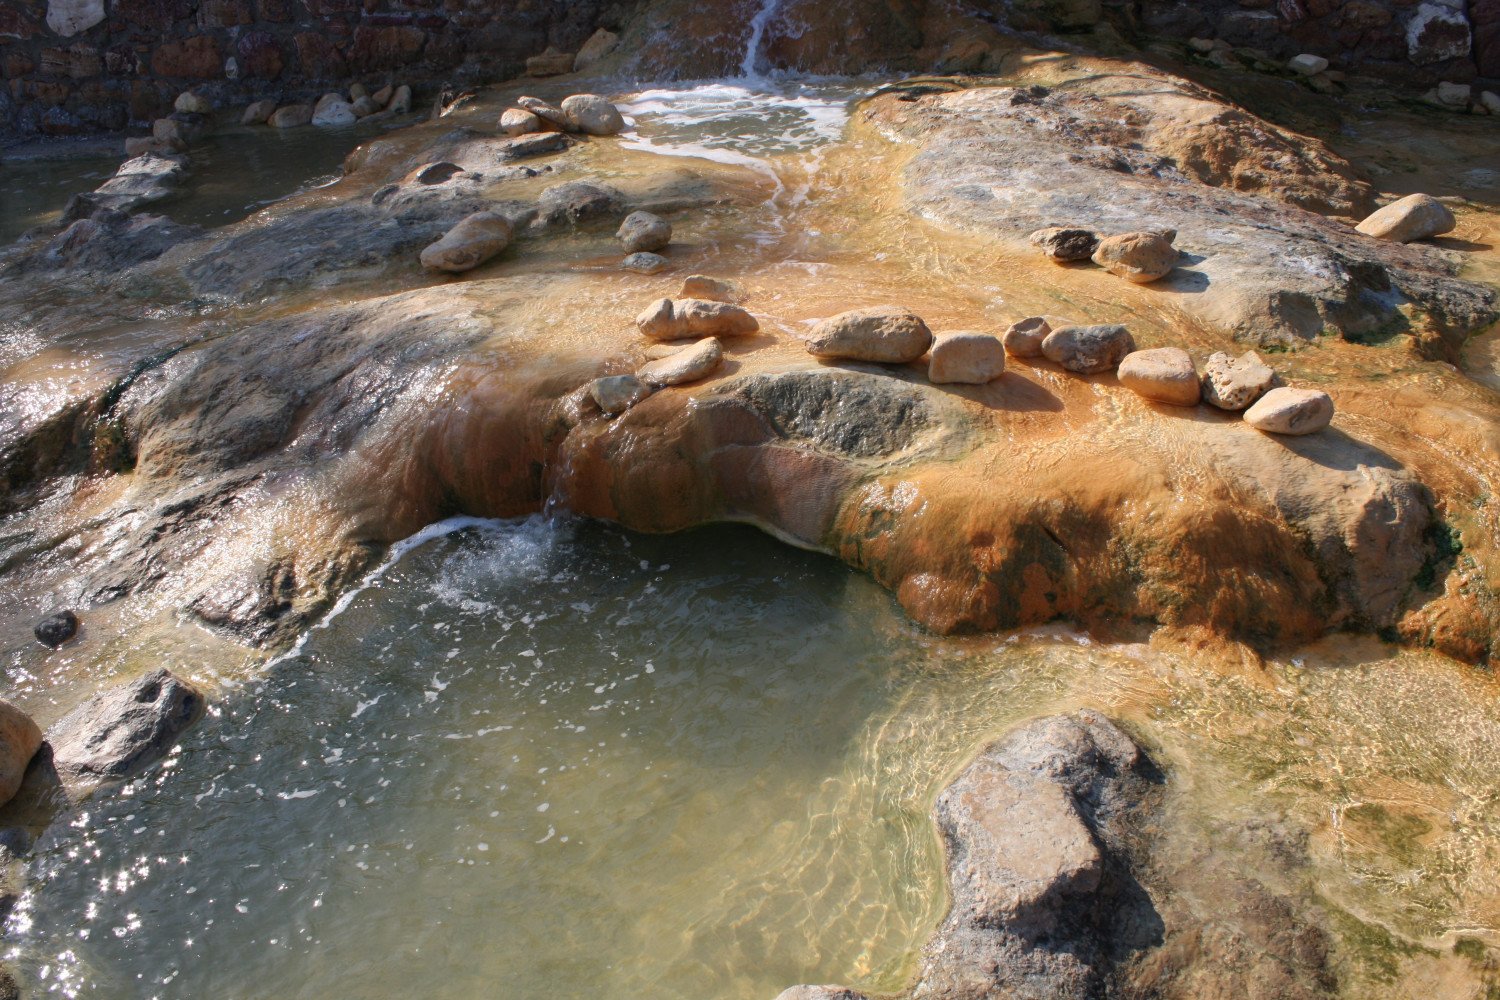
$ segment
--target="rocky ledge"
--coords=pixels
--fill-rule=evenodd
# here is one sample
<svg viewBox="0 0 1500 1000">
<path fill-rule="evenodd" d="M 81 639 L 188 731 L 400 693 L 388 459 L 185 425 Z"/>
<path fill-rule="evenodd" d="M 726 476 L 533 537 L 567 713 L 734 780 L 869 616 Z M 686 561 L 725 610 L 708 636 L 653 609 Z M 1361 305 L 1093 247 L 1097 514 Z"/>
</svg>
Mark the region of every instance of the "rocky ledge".
<svg viewBox="0 0 1500 1000">
<path fill-rule="evenodd" d="M 1226 879 L 1217 872 L 1218 899 L 1195 899 L 1195 883 L 1205 876 L 1203 859 L 1177 865 L 1154 855 L 1165 780 L 1159 768 L 1131 737 L 1099 712 L 1086 711 L 1034 720 L 983 750 L 938 797 L 932 813 L 944 844 L 951 903 L 947 916 L 924 950 L 916 983 L 902 995 L 917 1000 L 1090 1000 L 1094 998 L 1246 996 L 1304 1000 L 1330 996 L 1335 984 L 1322 934 L 1294 913 L 1284 896 L 1245 879 Z M 866 1000 L 843 986 L 803 986 L 787 989 L 777 1000 Z"/>
</svg>

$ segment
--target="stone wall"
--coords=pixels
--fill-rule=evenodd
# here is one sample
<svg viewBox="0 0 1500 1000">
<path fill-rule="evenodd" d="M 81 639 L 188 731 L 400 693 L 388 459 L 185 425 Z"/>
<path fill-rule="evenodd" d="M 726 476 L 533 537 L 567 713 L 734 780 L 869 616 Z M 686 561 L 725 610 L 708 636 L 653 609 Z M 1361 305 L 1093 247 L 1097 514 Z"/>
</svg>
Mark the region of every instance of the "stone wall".
<svg viewBox="0 0 1500 1000">
<path fill-rule="evenodd" d="M 616 24 L 629 14 L 628 5 L 601 0 L 0 0 L 0 135 L 62 135 L 119 130 L 145 123 L 170 111 L 176 95 L 189 87 L 228 107 L 258 98 L 309 95 L 357 80 L 378 85 L 397 77 L 414 82 L 451 80 L 458 84 L 518 76 L 526 58 L 553 46 L 572 52 L 601 24 Z"/>
<path fill-rule="evenodd" d="M 406 82 L 472 84 L 518 76 L 526 59 L 550 47 L 573 52 L 597 26 L 621 30 L 641 6 L 650 9 L 640 21 L 659 28 L 626 37 L 655 57 L 630 64 L 635 70 L 665 77 L 732 71 L 741 60 L 745 27 L 763 0 L 0 0 L 0 135 L 85 133 L 143 125 L 168 111 L 175 95 L 190 87 L 226 107 L 256 99 L 307 96 L 356 80 L 377 87 L 397 76 Z M 1086 32 L 1106 20 L 1124 37 L 1146 45 L 1152 37 L 1215 38 L 1283 58 L 1306 51 L 1329 58 L 1335 69 L 1426 89 L 1438 81 L 1500 80 L 1500 0 L 969 0 L 961 9 L 976 22 L 1029 30 Z M 935 14 L 958 8 L 937 0 L 784 0 L 762 43 L 771 64 L 827 72 L 860 70 L 873 60 L 899 71 L 942 67 L 944 61 L 917 54 L 942 51 Z M 725 50 L 694 56 L 693 42 Z"/>
<path fill-rule="evenodd" d="M 1121 10 L 1144 35 L 1220 38 L 1233 45 L 1259 48 L 1282 58 L 1305 52 L 1329 58 L 1336 69 L 1426 88 L 1441 81 L 1470 82 L 1478 78 L 1500 78 L 1500 0 L 1141 0 L 1137 3 L 1107 5 Z"/>
</svg>

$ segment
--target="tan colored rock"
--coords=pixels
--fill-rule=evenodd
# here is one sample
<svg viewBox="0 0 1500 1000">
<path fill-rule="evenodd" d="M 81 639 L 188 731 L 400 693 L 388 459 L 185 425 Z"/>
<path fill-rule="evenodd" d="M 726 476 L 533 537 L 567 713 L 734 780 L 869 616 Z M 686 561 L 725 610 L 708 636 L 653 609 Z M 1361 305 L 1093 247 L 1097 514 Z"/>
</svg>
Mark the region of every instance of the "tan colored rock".
<svg viewBox="0 0 1500 1000">
<path fill-rule="evenodd" d="M 760 326 L 752 315 L 741 307 L 728 303 L 694 299 L 673 300 L 664 298 L 653 303 L 637 317 L 636 322 L 642 334 L 651 340 L 675 340 L 690 337 L 713 336 L 726 337 L 743 336 L 755 333 Z"/>
<path fill-rule="evenodd" d="M 850 311 L 822 320 L 814 328 L 807 344 L 807 351 L 818 358 L 859 360 L 880 363 L 908 363 L 918 360 L 931 347 L 932 335 L 924 321 L 910 310 L 891 306 L 884 306 Z"/>
<path fill-rule="evenodd" d="M 357 121 L 357 116 L 352 105 L 336 95 L 326 95 L 335 97 L 335 100 L 321 100 L 314 110 L 312 124 L 319 127 L 336 127 L 349 125 Z"/>
<path fill-rule="evenodd" d="M 370 96 L 364 95 L 355 100 L 350 106 L 356 118 L 365 118 L 377 113 L 382 109 Z"/>
<path fill-rule="evenodd" d="M 541 120 L 537 115 L 525 110 L 513 108 L 503 112 L 499 122 L 500 129 L 507 136 L 512 138 L 527 134 L 539 132 L 543 129 Z"/>
<path fill-rule="evenodd" d="M 637 377 L 645 383 L 656 386 L 672 386 L 695 381 L 707 376 L 721 366 L 723 353 L 722 344 L 716 337 L 710 337 L 643 366 L 637 373 Z"/>
<path fill-rule="evenodd" d="M 665 220 L 651 213 L 643 211 L 636 211 L 627 216 L 623 221 L 616 235 L 627 253 L 660 251 L 669 245 L 672 237 L 672 226 Z"/>
<path fill-rule="evenodd" d="M 1371 237 L 1395 242 L 1406 243 L 1450 232 L 1456 227 L 1456 219 L 1447 207 L 1429 195 L 1418 193 L 1403 198 L 1374 212 L 1356 227 L 1357 231 Z"/>
<path fill-rule="evenodd" d="M 1162 403 L 1181 406 L 1194 406 L 1200 401 L 1201 391 L 1199 378 L 1191 356 L 1180 348 L 1168 347 L 1138 351 L 1128 354 L 1119 364 L 1117 375 L 1120 383 L 1144 398 Z"/>
<path fill-rule="evenodd" d="M 1244 421 L 1262 432 L 1284 435 L 1305 435 L 1321 431 L 1329 425 L 1334 414 L 1334 404 L 1327 393 L 1317 390 L 1283 387 L 1271 389 L 1244 413 Z"/>
<path fill-rule="evenodd" d="M 574 123 L 562 109 L 545 101 L 532 96 L 522 96 L 517 99 L 517 104 L 521 109 L 531 112 L 544 122 L 559 129 L 571 132 L 574 128 Z"/>
<path fill-rule="evenodd" d="M 1136 283 L 1148 283 L 1164 277 L 1175 267 L 1179 254 L 1166 235 L 1152 232 L 1136 232 L 1102 238 L 1091 259 L 1111 273 Z"/>
<path fill-rule="evenodd" d="M 348 94 L 348 101 L 352 104 L 369 95 L 368 89 L 361 83 L 355 82 L 349 87 Z"/>
<path fill-rule="evenodd" d="M 574 58 L 573 72 L 582 72 L 595 64 L 614 51 L 620 40 L 620 35 L 601 27 L 586 41 Z"/>
<path fill-rule="evenodd" d="M 1100 241 L 1098 236 L 1089 230 L 1074 228 L 1050 227 L 1034 231 L 1028 238 L 1028 242 L 1037 247 L 1050 259 L 1059 264 L 1089 260 L 1098 248 Z"/>
<path fill-rule="evenodd" d="M 372 98 L 377 104 L 383 108 L 388 107 L 395 92 L 393 86 L 387 85 L 372 93 Z"/>
<path fill-rule="evenodd" d="M 181 113 L 206 115 L 212 113 L 213 105 L 208 99 L 189 91 L 179 94 L 174 103 L 174 110 Z"/>
<path fill-rule="evenodd" d="M 240 120 L 242 125 L 256 125 L 266 123 L 276 110 L 276 103 L 272 100 L 267 99 L 253 102 L 247 106 Z"/>
<path fill-rule="evenodd" d="M 304 126 L 311 123 L 313 112 L 312 106 L 303 104 L 288 106 L 277 109 L 268 119 L 268 124 L 277 128 L 288 128 Z"/>
<path fill-rule="evenodd" d="M 651 395 L 651 389 L 633 374 L 600 377 L 590 384 L 589 391 L 590 395 L 603 412 L 609 415 L 619 415 Z"/>
<path fill-rule="evenodd" d="M 666 270 L 670 267 L 670 262 L 659 254 L 647 252 L 638 252 L 627 255 L 622 262 L 622 267 L 635 272 L 648 275 L 656 274 Z"/>
<path fill-rule="evenodd" d="M 455 273 L 468 271 L 499 254 L 509 245 L 513 232 L 511 222 L 500 213 L 486 211 L 473 214 L 462 220 L 440 239 L 424 249 L 419 257 L 424 267 Z"/>
<path fill-rule="evenodd" d="M 1005 370 L 1005 349 L 1000 339 L 994 335 L 981 332 L 960 331 L 939 334 L 934 337 L 930 350 L 929 369 L 929 381 L 939 384 L 985 384 L 999 377 Z"/>
<path fill-rule="evenodd" d="M 0 700 L 0 806 L 9 801 L 20 788 L 29 762 L 40 747 L 43 737 L 41 730 L 30 717 L 7 701 Z"/>
<path fill-rule="evenodd" d="M 526 61 L 526 72 L 529 77 L 544 77 L 560 75 L 572 72 L 576 54 L 560 52 L 550 46 L 547 51 L 539 55 L 530 57 Z"/>
<path fill-rule="evenodd" d="M 409 113 L 411 109 L 412 95 L 410 87 L 406 85 L 400 85 L 395 90 L 386 109 L 396 114 Z"/>
<path fill-rule="evenodd" d="M 1012 324 L 1003 336 L 1002 342 L 1007 353 L 1018 358 L 1034 358 L 1042 356 L 1042 343 L 1051 330 L 1048 320 L 1043 317 L 1030 317 Z"/>
<path fill-rule="evenodd" d="M 1245 409 L 1276 385 L 1276 372 L 1263 362 L 1256 352 L 1250 351 L 1236 359 L 1223 352 L 1213 353 L 1206 362 L 1202 380 L 1202 394 L 1204 401 L 1222 410 L 1238 412 Z"/>
<path fill-rule="evenodd" d="M 733 282 L 702 275 L 691 275 L 684 278 L 680 293 L 682 297 L 734 303 L 742 302 L 744 298 L 742 290 Z"/>
<path fill-rule="evenodd" d="M 573 124 L 574 129 L 588 135 L 599 136 L 615 135 L 624 130 L 625 122 L 617 108 L 611 103 L 598 95 L 588 94 L 571 95 L 562 101 L 560 108 Z"/>
<path fill-rule="evenodd" d="M 1043 341 L 1042 352 L 1045 357 L 1070 371 L 1080 374 L 1097 374 L 1114 370 L 1124 358 L 1135 350 L 1135 344 L 1127 328 L 1122 325 L 1065 326 L 1051 331 Z"/>
</svg>

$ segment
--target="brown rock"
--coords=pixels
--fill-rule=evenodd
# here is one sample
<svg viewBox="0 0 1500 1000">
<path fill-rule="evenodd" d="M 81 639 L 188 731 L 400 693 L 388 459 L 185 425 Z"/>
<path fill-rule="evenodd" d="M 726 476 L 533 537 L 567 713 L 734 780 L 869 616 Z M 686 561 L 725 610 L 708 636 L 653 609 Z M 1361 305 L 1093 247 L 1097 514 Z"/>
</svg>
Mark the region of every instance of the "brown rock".
<svg viewBox="0 0 1500 1000">
<path fill-rule="evenodd" d="M 546 52 L 540 55 L 529 57 L 526 61 L 526 69 L 527 75 L 535 77 L 543 77 L 560 75 L 572 72 L 576 54 L 559 52 L 550 47 Z"/>
<path fill-rule="evenodd" d="M 1191 357 L 1187 352 L 1178 348 L 1169 347 L 1138 351 L 1128 354 L 1119 364 L 1117 375 L 1121 384 L 1147 399 L 1172 405 L 1193 406 L 1199 402 L 1201 393 L 1199 378 Z"/>
<path fill-rule="evenodd" d="M 278 128 L 288 128 L 309 125 L 312 119 L 313 113 L 312 105 L 293 105 L 280 108 L 270 115 L 267 122 L 272 126 Z"/>
<path fill-rule="evenodd" d="M 572 68 L 574 72 L 582 72 L 597 63 L 615 49 L 620 39 L 619 35 L 601 27 L 584 43 L 574 59 Z"/>
<path fill-rule="evenodd" d="M 627 253 L 660 251 L 670 244 L 672 236 L 672 227 L 667 221 L 649 212 L 639 211 L 632 213 L 624 219 L 616 235 Z"/>
<path fill-rule="evenodd" d="M 7 701 L 0 700 L 0 806 L 9 801 L 19 789 L 30 761 L 40 747 L 43 738 L 41 730 L 31 718 Z"/>
<path fill-rule="evenodd" d="M 521 109 L 531 112 L 544 122 L 563 130 L 570 131 L 574 128 L 574 124 L 566 113 L 560 108 L 547 102 L 531 96 L 522 96 L 517 99 L 517 104 Z"/>
<path fill-rule="evenodd" d="M 247 107 L 241 117 L 241 125 L 248 125 L 265 124 L 276 110 L 275 101 L 267 99 L 254 102 Z"/>
<path fill-rule="evenodd" d="M 246 77 L 270 80 L 279 77 L 284 67 L 284 57 L 276 37 L 266 31 L 249 31 L 240 37 L 236 44 L 235 49 L 241 72 Z"/>
<path fill-rule="evenodd" d="M 673 386 L 698 380 L 710 374 L 721 365 L 723 353 L 721 341 L 714 337 L 710 337 L 691 346 L 680 349 L 671 354 L 647 364 L 637 372 L 637 377 L 647 384 L 657 386 Z"/>
<path fill-rule="evenodd" d="M 1378 239 L 1406 243 L 1450 232 L 1456 227 L 1456 219 L 1447 207 L 1429 195 L 1418 193 L 1403 198 L 1378 210 L 1360 223 L 1356 228 L 1358 232 Z"/>
<path fill-rule="evenodd" d="M 1135 343 L 1124 325 L 1063 326 L 1050 332 L 1042 343 L 1042 355 L 1066 369 L 1081 374 L 1098 374 L 1115 369 L 1123 358 L 1135 350 Z"/>
<path fill-rule="evenodd" d="M 918 360 L 932 345 L 932 333 L 920 317 L 908 310 L 891 306 L 851 310 L 823 320 L 814 327 L 807 345 L 808 352 L 818 358 L 859 360 L 881 363 L 908 363 Z"/>
<path fill-rule="evenodd" d="M 528 111 L 512 108 L 503 112 L 499 121 L 500 130 L 507 136 L 516 137 L 541 131 L 541 119 L 536 115 Z"/>
<path fill-rule="evenodd" d="M 1084 229 L 1051 227 L 1035 231 L 1029 235 L 1028 240 L 1056 263 L 1066 263 L 1089 260 L 1098 248 L 1100 240 L 1093 232 Z"/>
<path fill-rule="evenodd" d="M 636 318 L 636 323 L 642 334 L 649 339 L 663 341 L 702 336 L 732 337 L 753 334 L 759 329 L 759 324 L 749 312 L 736 305 L 720 302 L 692 299 L 673 300 L 664 298 L 654 302 Z"/>
<path fill-rule="evenodd" d="M 1236 359 L 1223 352 L 1213 353 L 1206 363 L 1202 380 L 1203 400 L 1220 409 L 1228 411 L 1242 411 L 1275 386 L 1277 376 L 1274 370 L 1264 363 L 1256 352 L 1250 351 Z"/>
<path fill-rule="evenodd" d="M 1003 346 L 1008 354 L 1021 358 L 1034 358 L 1042 356 L 1042 343 L 1051 331 L 1048 320 L 1043 317 L 1030 317 L 1012 324 L 1003 336 Z"/>
<path fill-rule="evenodd" d="M 930 348 L 929 379 L 932 383 L 985 384 L 997 378 L 1005 371 L 1005 349 L 1000 339 L 991 334 L 979 332 L 950 332 L 936 335 Z"/>
<path fill-rule="evenodd" d="M 355 29 L 347 60 L 350 70 L 360 73 L 403 67 L 415 59 L 422 50 L 427 38 L 426 33 L 420 28 L 410 25 L 377 26 L 361 25 Z"/>
<path fill-rule="evenodd" d="M 1101 240 L 1092 257 L 1093 261 L 1116 275 L 1136 283 L 1148 283 L 1164 277 L 1175 267 L 1179 254 L 1168 238 L 1159 233 L 1139 232 L 1107 237 Z"/>
<path fill-rule="evenodd" d="M 472 214 L 461 221 L 439 240 L 425 248 L 419 257 L 424 267 L 456 273 L 471 270 L 503 251 L 510 243 L 513 231 L 511 223 L 503 214 L 486 211 Z"/>
<path fill-rule="evenodd" d="M 686 298 L 694 298 L 724 302 L 742 302 L 744 298 L 742 291 L 733 282 L 701 275 L 691 275 L 683 279 L 680 295 Z"/>
<path fill-rule="evenodd" d="M 1334 414 L 1334 405 L 1327 393 L 1316 390 L 1281 387 L 1270 390 L 1244 413 L 1245 422 L 1264 432 L 1285 435 L 1306 435 L 1322 430 L 1329 425 Z"/>
</svg>

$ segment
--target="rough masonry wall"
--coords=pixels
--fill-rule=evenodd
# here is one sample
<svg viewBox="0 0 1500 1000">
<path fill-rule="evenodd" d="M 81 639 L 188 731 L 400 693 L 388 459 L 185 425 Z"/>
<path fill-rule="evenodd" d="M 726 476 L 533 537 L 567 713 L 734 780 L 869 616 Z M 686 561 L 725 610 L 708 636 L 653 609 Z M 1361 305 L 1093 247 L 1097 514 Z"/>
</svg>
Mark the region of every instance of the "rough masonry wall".
<svg viewBox="0 0 1500 1000">
<path fill-rule="evenodd" d="M 598 0 L 81 0 L 0 0 L 0 134 L 79 134 L 143 124 L 170 111 L 175 95 L 190 87 L 228 107 L 262 97 L 291 97 L 353 82 L 384 83 L 396 76 L 408 81 L 501 79 L 521 74 L 525 59 L 552 46 L 573 52 L 599 24 L 617 22 L 628 13 L 627 5 Z"/>
</svg>

